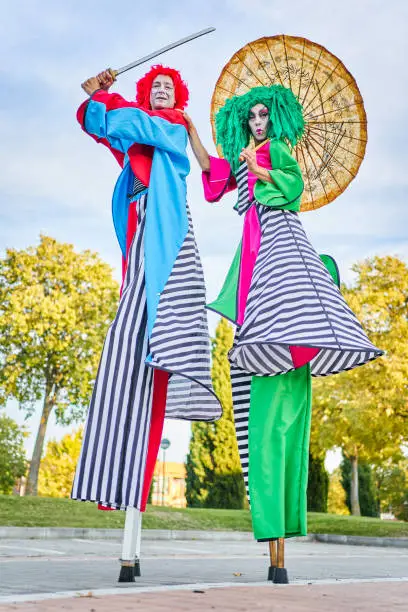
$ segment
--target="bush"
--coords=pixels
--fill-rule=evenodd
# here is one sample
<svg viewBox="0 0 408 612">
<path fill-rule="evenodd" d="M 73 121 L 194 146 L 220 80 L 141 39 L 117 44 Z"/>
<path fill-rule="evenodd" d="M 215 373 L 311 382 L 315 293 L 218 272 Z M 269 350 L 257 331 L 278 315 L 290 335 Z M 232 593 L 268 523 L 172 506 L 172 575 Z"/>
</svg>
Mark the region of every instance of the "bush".
<svg viewBox="0 0 408 612">
<path fill-rule="evenodd" d="M 236 509 L 243 509 L 244 503 L 244 499 L 246 495 L 243 477 L 241 472 L 226 474 L 213 475 L 214 481 L 211 487 L 209 488 L 207 497 L 204 503 L 204 507 L 211 508 Z"/>
</svg>

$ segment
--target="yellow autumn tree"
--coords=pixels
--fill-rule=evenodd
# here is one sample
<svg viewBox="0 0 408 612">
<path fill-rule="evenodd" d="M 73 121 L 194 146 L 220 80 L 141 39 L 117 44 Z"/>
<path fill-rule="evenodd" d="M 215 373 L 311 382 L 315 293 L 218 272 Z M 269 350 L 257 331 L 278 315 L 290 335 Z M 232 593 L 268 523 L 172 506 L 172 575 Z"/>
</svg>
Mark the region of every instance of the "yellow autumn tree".
<svg viewBox="0 0 408 612">
<path fill-rule="evenodd" d="M 329 479 L 328 504 L 328 512 L 332 514 L 345 515 L 350 515 L 348 508 L 346 504 L 346 493 L 341 483 L 341 477 L 340 470 L 341 469 L 337 468 L 330 474 Z"/>
<path fill-rule="evenodd" d="M 64 436 L 60 441 L 52 440 L 47 443 L 45 455 L 41 461 L 40 466 L 38 482 L 38 495 L 46 497 L 59 497 L 66 498 L 70 496 L 76 467 L 79 457 L 83 434 L 83 427 L 80 427 L 78 430 Z"/>
<path fill-rule="evenodd" d="M 98 254 L 88 251 L 76 252 L 73 245 L 59 242 L 51 237 L 41 236 L 39 245 L 22 250 L 8 249 L 0 261 L 0 405 L 14 398 L 28 418 L 42 403 L 40 424 L 37 433 L 27 481 L 27 493 L 36 495 L 39 468 L 47 426 L 51 412 L 55 415 L 57 423 L 65 425 L 82 421 L 88 406 L 107 329 L 116 312 L 119 292 L 118 283 L 114 280 L 111 267 L 101 260 Z"/>
<path fill-rule="evenodd" d="M 380 465 L 385 462 L 400 461 L 401 447 L 408 442 L 408 265 L 396 257 L 387 256 L 371 258 L 355 265 L 356 281 L 352 287 L 342 287 L 342 292 L 374 344 L 385 351 L 385 355 L 378 359 L 354 370 L 315 381 L 312 428 L 312 447 L 327 449 L 339 446 L 352 465 L 351 500 L 352 514 L 358 515 L 360 511 L 358 495 L 358 461 L 362 460 L 372 465 Z"/>
</svg>

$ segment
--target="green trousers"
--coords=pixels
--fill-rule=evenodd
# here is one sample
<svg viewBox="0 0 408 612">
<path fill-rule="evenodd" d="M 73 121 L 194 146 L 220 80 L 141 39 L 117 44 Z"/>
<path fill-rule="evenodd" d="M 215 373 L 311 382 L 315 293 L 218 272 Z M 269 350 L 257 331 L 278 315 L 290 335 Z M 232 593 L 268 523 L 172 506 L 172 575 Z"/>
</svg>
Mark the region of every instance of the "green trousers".
<svg viewBox="0 0 408 612">
<path fill-rule="evenodd" d="M 251 384 L 248 433 L 249 469 L 249 492 L 254 535 L 257 540 L 307 535 L 307 491 L 309 447 L 311 415 L 311 378 L 309 364 L 288 373 L 273 377 L 253 377 Z"/>
</svg>

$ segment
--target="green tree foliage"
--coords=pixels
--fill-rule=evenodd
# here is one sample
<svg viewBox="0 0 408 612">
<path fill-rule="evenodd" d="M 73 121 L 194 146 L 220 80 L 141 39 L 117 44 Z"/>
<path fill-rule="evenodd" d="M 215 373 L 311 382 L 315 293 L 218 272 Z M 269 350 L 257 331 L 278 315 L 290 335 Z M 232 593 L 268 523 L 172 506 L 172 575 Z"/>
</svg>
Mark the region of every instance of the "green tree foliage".
<svg viewBox="0 0 408 612">
<path fill-rule="evenodd" d="M 389 256 L 369 258 L 353 267 L 357 281 L 351 288 L 343 287 L 342 292 L 374 344 L 386 351 L 385 356 L 352 371 L 314 381 L 314 394 L 311 448 L 327 449 L 339 446 L 352 463 L 354 476 L 351 489 L 353 493 L 351 503 L 353 514 L 359 514 L 357 468 L 359 461 L 380 465 L 399 456 L 401 447 L 408 439 L 408 266 L 398 258 Z"/>
<path fill-rule="evenodd" d="M 27 465 L 24 448 L 25 431 L 17 425 L 15 421 L 7 416 L 3 412 L 0 415 L 0 493 L 5 494 L 10 494 L 18 478 L 22 477 L 26 473 Z"/>
<path fill-rule="evenodd" d="M 213 481 L 210 486 L 205 504 L 207 507 L 222 508 L 242 508 L 245 494 L 245 490 L 236 438 L 233 413 L 232 392 L 230 376 L 230 368 L 227 356 L 233 342 L 233 329 L 226 319 L 221 319 L 217 327 L 215 337 L 212 341 L 212 379 L 214 390 L 222 405 L 223 414 L 220 420 L 213 424 L 214 434 L 212 458 L 213 462 Z"/>
<path fill-rule="evenodd" d="M 402 456 L 399 461 L 395 463 L 389 462 L 383 465 L 375 467 L 374 471 L 378 497 L 380 505 L 381 511 L 385 513 L 392 513 L 397 519 L 408 521 L 408 459 Z"/>
<path fill-rule="evenodd" d="M 112 276 L 112 269 L 100 259 L 98 255 L 89 251 L 75 252 L 72 245 L 58 242 L 50 237 L 42 236 L 38 246 L 22 250 L 8 249 L 4 258 L 0 262 L 0 403 L 4 403 L 10 398 L 15 398 L 28 417 L 34 412 L 36 403 L 42 400 L 42 413 L 28 479 L 28 493 L 37 494 L 38 472 L 48 420 L 53 409 L 58 423 L 67 424 L 83 419 L 88 404 L 107 327 L 114 317 L 118 299 L 118 286 Z"/>
<path fill-rule="evenodd" d="M 155 488 L 156 484 L 154 477 L 151 482 L 147 500 L 147 504 L 152 504 L 153 492 Z"/>
<path fill-rule="evenodd" d="M 225 319 L 221 319 L 216 330 L 216 335 L 212 342 L 212 378 L 214 389 L 223 407 L 223 417 L 215 423 L 195 423 L 192 427 L 192 435 L 186 465 L 187 476 L 186 491 L 187 504 L 191 507 L 201 506 L 219 508 L 243 508 L 245 492 L 234 427 L 230 374 L 227 354 L 232 345 L 233 339 L 233 328 Z"/>
<path fill-rule="evenodd" d="M 339 468 L 337 468 L 330 474 L 329 481 L 328 504 L 328 512 L 332 514 L 345 515 L 349 515 L 350 512 L 346 504 L 346 494 L 344 489 L 341 483 L 341 472 Z"/>
<path fill-rule="evenodd" d="M 211 484 L 213 472 L 213 462 L 212 457 L 214 445 L 214 428 L 212 423 L 197 422 L 192 424 L 192 433 L 186 463 L 186 499 L 188 507 L 203 507 L 208 495 L 208 487 Z"/>
<path fill-rule="evenodd" d="M 368 517 L 379 517 L 379 507 L 374 479 L 371 467 L 367 463 L 361 462 L 358 465 L 358 480 L 359 500 L 361 515 Z M 346 504 L 350 511 L 352 509 L 351 500 L 351 481 L 352 465 L 350 460 L 345 456 L 340 466 L 341 474 L 341 482 L 346 494 Z"/>
<path fill-rule="evenodd" d="M 401 503 L 393 509 L 393 511 L 395 518 L 399 520 L 408 522 L 408 487 L 405 487 L 403 498 Z"/>
<path fill-rule="evenodd" d="M 79 457 L 83 435 L 83 429 L 81 426 L 78 430 L 64 436 L 60 441 L 52 440 L 47 443 L 45 454 L 41 461 L 40 466 L 38 482 L 38 495 L 46 497 L 57 497 L 66 498 L 70 496 L 76 467 Z"/>
<path fill-rule="evenodd" d="M 308 511 L 315 512 L 327 512 L 329 483 L 329 477 L 324 465 L 324 457 L 314 457 L 309 453 L 308 489 L 307 487 L 307 503 Z"/>
</svg>

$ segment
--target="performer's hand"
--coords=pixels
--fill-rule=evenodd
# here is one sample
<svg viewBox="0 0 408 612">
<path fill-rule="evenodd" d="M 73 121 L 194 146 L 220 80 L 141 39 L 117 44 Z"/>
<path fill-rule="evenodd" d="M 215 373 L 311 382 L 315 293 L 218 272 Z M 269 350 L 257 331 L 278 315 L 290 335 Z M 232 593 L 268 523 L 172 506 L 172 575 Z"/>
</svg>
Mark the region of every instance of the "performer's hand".
<svg viewBox="0 0 408 612">
<path fill-rule="evenodd" d="M 240 160 L 246 160 L 248 168 L 248 170 L 252 172 L 253 174 L 257 174 L 260 168 L 260 167 L 257 162 L 256 153 L 255 151 L 248 148 L 243 148 L 240 154 Z"/>
<path fill-rule="evenodd" d="M 114 82 L 114 80 L 110 71 L 106 70 L 99 73 L 96 78 L 98 79 L 100 86 L 100 88 L 106 90 L 107 92 Z"/>
<path fill-rule="evenodd" d="M 244 148 L 241 152 L 239 159 L 241 161 L 246 160 L 247 162 L 248 170 L 252 172 L 257 178 L 265 182 L 273 183 L 272 177 L 267 169 L 262 167 L 263 166 L 258 165 L 255 151 L 247 148 Z"/>
<path fill-rule="evenodd" d="M 182 111 L 181 111 L 185 120 L 186 120 L 188 132 L 189 132 L 190 135 L 193 131 L 196 131 L 195 125 L 190 117 L 186 112 Z"/>
<path fill-rule="evenodd" d="M 207 151 L 203 145 L 201 141 L 196 128 L 192 120 L 188 114 L 180 109 L 175 109 L 181 112 L 187 124 L 187 127 L 190 144 L 196 158 L 202 170 L 206 172 L 210 171 L 210 160 L 209 155 Z"/>
<path fill-rule="evenodd" d="M 89 95 L 91 95 L 97 90 L 101 88 L 101 86 L 97 77 L 91 77 L 84 81 L 81 85 L 81 86 L 85 92 Z"/>
</svg>

